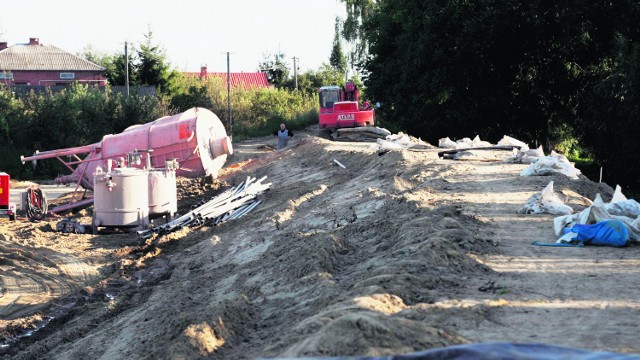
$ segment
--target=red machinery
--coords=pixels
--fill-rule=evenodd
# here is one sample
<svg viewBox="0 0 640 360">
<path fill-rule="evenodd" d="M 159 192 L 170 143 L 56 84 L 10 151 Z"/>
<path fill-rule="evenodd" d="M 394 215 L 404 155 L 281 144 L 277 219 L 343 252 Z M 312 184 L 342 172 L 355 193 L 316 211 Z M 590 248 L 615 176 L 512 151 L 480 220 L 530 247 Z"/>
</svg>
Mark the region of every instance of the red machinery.
<svg viewBox="0 0 640 360">
<path fill-rule="evenodd" d="M 16 209 L 16 205 L 10 202 L 10 176 L 6 173 L 0 171 L 0 216 L 8 216 L 10 220 L 15 220 Z"/>
<path fill-rule="evenodd" d="M 226 161 L 227 156 L 233 153 L 231 140 L 227 135 L 222 123 L 215 114 L 205 108 L 192 108 L 183 113 L 164 117 L 149 123 L 129 127 L 122 133 L 104 136 L 101 142 L 80 147 L 37 152 L 33 156 L 21 157 L 22 162 L 56 158 L 72 171 L 70 175 L 60 176 L 55 180 L 60 184 L 77 183 L 76 191 L 80 185 L 86 189 L 93 189 L 93 175 L 96 168 L 109 169 L 113 167 L 145 167 L 145 162 L 126 164 L 127 154 L 134 152 L 144 152 L 148 158 L 146 162 L 153 168 L 163 168 L 167 161 L 177 160 L 180 166 L 175 175 L 187 177 L 196 177 L 210 175 L 215 177 Z M 79 158 L 80 154 L 87 154 L 83 159 Z M 91 200 L 83 202 L 90 204 Z M 74 208 L 70 206 L 62 209 Z"/>
<path fill-rule="evenodd" d="M 324 86 L 319 89 L 319 99 L 320 103 L 319 124 L 320 129 L 334 130 L 340 128 L 349 128 L 375 125 L 375 111 L 365 102 L 361 107 L 359 104 L 359 95 L 358 90 L 353 82 L 347 82 L 344 87 L 335 86 Z"/>
</svg>

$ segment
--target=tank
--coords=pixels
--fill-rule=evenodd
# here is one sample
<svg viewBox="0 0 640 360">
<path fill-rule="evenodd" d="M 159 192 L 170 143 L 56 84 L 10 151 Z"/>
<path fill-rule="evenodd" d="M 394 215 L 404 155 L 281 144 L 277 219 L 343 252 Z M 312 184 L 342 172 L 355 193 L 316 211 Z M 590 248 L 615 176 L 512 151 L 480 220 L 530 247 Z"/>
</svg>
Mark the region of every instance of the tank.
<svg viewBox="0 0 640 360">
<path fill-rule="evenodd" d="M 166 216 L 167 222 L 172 220 L 177 211 L 177 196 L 176 175 L 176 171 L 168 167 L 164 169 L 153 169 L 148 171 L 148 187 L 149 209 L 149 216 L 151 220 L 159 217 Z"/>
<path fill-rule="evenodd" d="M 212 112 L 204 108 L 192 108 L 183 113 L 164 117 L 145 124 L 131 126 L 121 133 L 104 136 L 101 142 L 81 147 L 37 152 L 33 156 L 21 157 L 22 162 L 51 158 L 56 158 L 73 170 L 72 174 L 58 177 L 57 182 L 64 184 L 77 182 L 88 190 L 94 188 L 92 175 L 98 167 L 107 168 L 107 160 L 122 162 L 122 166 L 143 167 L 135 164 L 124 164 L 127 154 L 134 151 L 151 150 L 149 154 L 152 168 L 163 168 L 167 160 L 175 159 L 181 164 L 175 175 L 187 177 L 197 177 L 211 175 L 215 177 L 233 151 L 231 142 L 220 119 Z M 66 156 L 74 156 L 76 160 L 65 162 Z M 89 154 L 83 159 L 77 158 L 79 154 Z M 78 165 L 74 170 L 71 165 Z"/>
<path fill-rule="evenodd" d="M 148 174 L 146 170 L 131 168 L 118 168 L 105 173 L 101 168 L 97 168 L 94 174 L 94 209 L 92 226 L 95 233 L 99 227 L 109 227 L 132 231 L 144 229 L 149 223 Z"/>
</svg>

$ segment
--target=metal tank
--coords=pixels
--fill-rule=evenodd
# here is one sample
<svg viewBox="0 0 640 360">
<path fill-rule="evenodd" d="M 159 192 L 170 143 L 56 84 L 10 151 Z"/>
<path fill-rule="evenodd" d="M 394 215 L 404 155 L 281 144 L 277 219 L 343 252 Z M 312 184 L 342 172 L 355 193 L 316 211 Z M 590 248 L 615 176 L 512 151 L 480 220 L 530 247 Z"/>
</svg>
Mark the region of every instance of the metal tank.
<svg viewBox="0 0 640 360">
<path fill-rule="evenodd" d="M 97 168 L 94 174 L 94 209 L 92 225 L 95 234 L 99 227 L 110 227 L 133 231 L 145 229 L 149 222 L 149 208 L 148 175 L 146 170 L 131 168 L 118 168 L 104 173 L 101 168 Z"/>
<path fill-rule="evenodd" d="M 76 182 L 88 189 L 94 188 L 92 175 L 98 167 L 106 169 L 108 160 L 120 162 L 121 166 L 136 167 L 136 164 L 125 164 L 126 154 L 138 150 L 151 150 L 151 167 L 156 168 L 163 167 L 167 160 L 177 159 L 181 166 L 176 172 L 177 176 L 194 177 L 209 175 L 217 176 L 218 170 L 222 168 L 227 158 L 233 151 L 231 140 L 227 135 L 223 124 L 215 114 L 204 108 L 192 108 L 183 113 L 164 117 L 149 123 L 131 126 L 121 133 L 113 135 L 105 135 L 100 143 L 73 148 L 36 152 L 33 156 L 21 157 L 22 162 L 52 158 L 56 158 L 73 171 L 70 175 L 60 176 L 56 182 L 65 184 Z M 79 154 L 89 154 L 83 159 L 78 158 Z M 70 160 L 64 160 L 68 155 Z"/>
<path fill-rule="evenodd" d="M 172 220 L 177 211 L 177 195 L 176 176 L 177 162 L 173 161 L 167 162 L 167 164 L 164 169 L 150 169 L 148 172 L 148 181 L 149 215 L 150 219 L 160 218 L 158 217 L 166 216 L 167 223 Z"/>
</svg>

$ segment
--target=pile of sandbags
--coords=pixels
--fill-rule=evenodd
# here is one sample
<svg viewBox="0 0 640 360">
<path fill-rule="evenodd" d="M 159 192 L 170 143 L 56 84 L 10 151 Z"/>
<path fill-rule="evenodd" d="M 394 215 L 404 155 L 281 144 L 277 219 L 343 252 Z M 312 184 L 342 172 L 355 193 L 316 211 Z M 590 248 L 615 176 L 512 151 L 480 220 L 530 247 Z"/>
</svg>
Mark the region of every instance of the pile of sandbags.
<svg viewBox="0 0 640 360">
<path fill-rule="evenodd" d="M 640 240 L 640 205 L 637 201 L 628 199 L 622 194 L 620 186 L 617 186 L 612 199 L 609 203 L 605 203 L 599 193 L 596 197 L 592 205 L 581 212 L 576 214 L 560 216 L 554 219 L 554 230 L 557 235 L 566 235 L 566 228 L 572 228 L 576 225 L 592 225 L 611 220 L 616 220 L 622 222 L 625 226 L 630 239 L 636 241 Z"/>
<path fill-rule="evenodd" d="M 377 127 L 366 127 L 346 128 L 342 128 L 338 129 L 333 133 L 331 135 L 332 140 L 337 141 L 351 141 L 374 142 L 380 139 L 384 139 L 392 133 L 386 129 Z"/>
<path fill-rule="evenodd" d="M 391 134 L 385 137 L 385 139 L 377 139 L 376 144 L 371 146 L 376 150 L 384 152 L 398 149 L 421 150 L 431 149 L 435 147 L 428 143 L 423 141 L 419 138 L 415 138 L 401 132 L 397 134 Z"/>
<path fill-rule="evenodd" d="M 521 171 L 520 176 L 545 176 L 557 174 L 562 174 L 570 178 L 575 180 L 579 179 L 578 175 L 582 172 L 574 166 L 564 155 L 555 153 L 553 150 L 549 156 L 538 157 L 536 161 L 530 164 L 531 165 Z"/>
<path fill-rule="evenodd" d="M 518 140 L 505 135 L 497 145 L 482 140 L 477 135 L 472 141 L 469 137 L 454 141 L 447 137 L 439 140 L 439 147 L 447 150 L 438 153 L 439 156 L 445 159 L 477 161 L 501 161 L 505 160 L 504 151 L 516 151 L 523 146 L 528 148 L 526 144 Z"/>
<path fill-rule="evenodd" d="M 495 145 L 488 142 L 481 140 L 478 135 L 472 140 L 468 137 L 455 141 L 457 142 L 452 141 L 449 137 L 439 139 L 439 143 L 438 147 L 448 149 L 463 149 L 483 147 L 490 147 Z"/>
<path fill-rule="evenodd" d="M 514 148 L 512 156 L 505 159 L 505 161 L 512 163 L 531 164 L 537 162 L 540 158 L 545 156 L 541 145 L 536 149 L 530 149 L 526 144 L 519 149 L 519 150 Z"/>
</svg>

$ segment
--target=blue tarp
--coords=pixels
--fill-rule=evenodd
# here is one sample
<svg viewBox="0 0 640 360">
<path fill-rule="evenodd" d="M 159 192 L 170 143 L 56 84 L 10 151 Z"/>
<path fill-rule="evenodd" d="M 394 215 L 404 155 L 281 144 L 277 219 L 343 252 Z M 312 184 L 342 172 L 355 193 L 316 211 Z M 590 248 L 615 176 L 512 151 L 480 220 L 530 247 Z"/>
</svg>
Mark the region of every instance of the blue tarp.
<svg viewBox="0 0 640 360">
<path fill-rule="evenodd" d="M 561 359 L 574 360 L 640 360 L 640 355 L 624 354 L 608 352 L 597 352 L 551 345 L 538 344 L 490 343 L 480 344 L 459 345 L 428 350 L 410 354 L 373 357 L 324 357 L 302 358 L 306 360 L 438 360 L 442 359 L 453 360 L 557 360 Z M 281 358 L 278 360 L 289 360 L 294 358 Z"/>
</svg>

